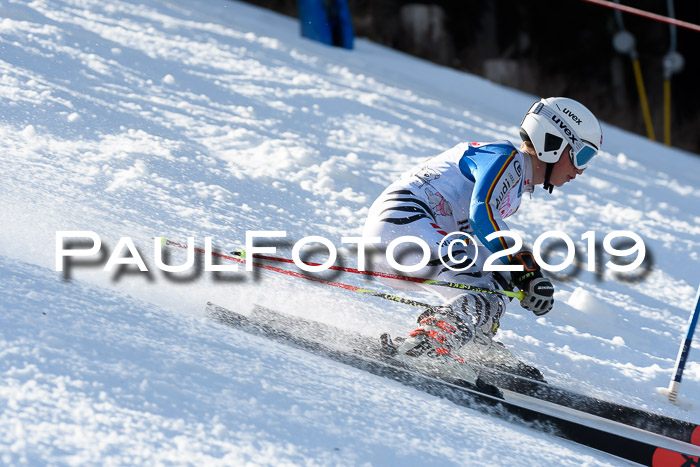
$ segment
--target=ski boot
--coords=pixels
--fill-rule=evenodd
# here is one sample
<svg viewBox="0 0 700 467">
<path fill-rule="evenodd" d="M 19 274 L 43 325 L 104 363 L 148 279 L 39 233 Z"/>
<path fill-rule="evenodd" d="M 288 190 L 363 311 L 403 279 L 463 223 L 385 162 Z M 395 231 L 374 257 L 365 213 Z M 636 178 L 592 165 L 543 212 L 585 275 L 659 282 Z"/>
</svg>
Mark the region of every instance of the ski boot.
<svg viewBox="0 0 700 467">
<path fill-rule="evenodd" d="M 395 359 L 408 366 L 424 373 L 444 379 L 455 381 L 460 380 L 476 386 L 478 376 L 466 361 L 454 354 L 451 350 L 458 344 L 455 335 L 457 328 L 447 321 L 435 316 L 428 316 L 419 321 L 420 327 L 411 332 L 407 339 L 397 339 L 395 344 L 387 333 L 381 336 L 381 342 L 382 348 Z"/>
</svg>

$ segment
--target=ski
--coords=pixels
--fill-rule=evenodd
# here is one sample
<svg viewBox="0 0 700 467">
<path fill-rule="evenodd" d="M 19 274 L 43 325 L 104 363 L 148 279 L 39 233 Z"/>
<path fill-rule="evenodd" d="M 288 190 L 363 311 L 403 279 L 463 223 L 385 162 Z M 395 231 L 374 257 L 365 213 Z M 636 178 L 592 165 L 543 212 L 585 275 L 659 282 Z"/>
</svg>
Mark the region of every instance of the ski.
<svg viewBox="0 0 700 467">
<path fill-rule="evenodd" d="M 700 444 L 700 426 L 689 422 L 593 397 L 555 386 L 496 368 L 491 368 L 486 366 L 476 365 L 475 369 L 484 381 L 507 390 L 526 395 L 625 424 L 650 432 L 685 442 L 696 444 Z"/>
<path fill-rule="evenodd" d="M 508 362 L 496 362 L 477 357 L 477 352 L 462 354 L 472 365 L 484 382 L 502 389 L 525 395 L 607 419 L 687 443 L 700 444 L 700 426 L 692 423 L 578 393 L 546 383 L 541 372 L 537 369 L 520 361 L 504 348 L 500 352 L 509 354 Z M 361 353 L 376 347 L 376 341 L 372 338 L 352 334 L 327 324 L 289 315 L 261 307 L 255 307 L 252 313 L 252 318 L 283 329 L 292 330 L 305 336 L 326 342 L 339 341 L 349 343 L 352 349 Z M 500 347 L 501 343 L 494 343 Z"/>
<path fill-rule="evenodd" d="M 606 421 L 606 429 L 586 425 L 581 422 L 587 414 L 569 409 L 566 413 L 549 407 L 544 410 L 533 408 L 543 401 L 520 394 L 518 400 L 510 400 L 508 395 L 503 398 L 470 385 L 446 381 L 420 373 L 400 364 L 383 353 L 379 342 L 313 321 L 295 317 L 257 307 L 249 317 L 208 302 L 207 314 L 210 318 L 222 324 L 277 341 L 374 374 L 394 380 L 432 395 L 446 399 L 458 405 L 520 423 L 539 430 L 546 430 L 564 438 L 639 464 L 653 466 L 670 466 L 697 465 L 700 460 L 700 447 L 595 417 L 596 426 Z M 312 338 L 315 332 L 322 333 L 332 331 L 336 333 L 331 341 Z M 343 349 L 332 346 L 326 342 L 343 342 Z M 646 440 L 629 437 L 631 432 Z M 529 400 L 524 404 L 522 398 Z"/>
</svg>

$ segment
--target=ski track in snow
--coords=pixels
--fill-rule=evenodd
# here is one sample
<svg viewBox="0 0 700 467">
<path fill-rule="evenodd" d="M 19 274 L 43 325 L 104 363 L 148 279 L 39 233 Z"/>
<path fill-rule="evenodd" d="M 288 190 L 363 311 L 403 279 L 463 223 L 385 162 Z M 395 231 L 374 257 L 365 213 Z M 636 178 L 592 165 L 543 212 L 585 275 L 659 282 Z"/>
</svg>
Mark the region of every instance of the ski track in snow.
<svg viewBox="0 0 700 467">
<path fill-rule="evenodd" d="M 75 267 L 72 282 L 62 282 L 54 267 L 56 230 L 93 230 L 111 252 L 120 237 L 132 236 L 149 266 L 153 266 L 153 235 L 182 241 L 209 236 L 226 251 L 243 244 L 248 230 L 286 230 L 289 241 L 320 234 L 340 245 L 340 236 L 359 234 L 369 204 L 401 171 L 462 141 L 518 140 L 517 123 L 535 98 L 359 40 L 353 52 L 334 49 L 299 38 L 297 22 L 241 3 L 219 0 L 192 5 L 181 0 L 109 3 L 87 0 L 0 1 L 0 95 L 3 105 L 0 133 L 5 157 L 0 158 L 0 250 L 3 278 L 0 403 L 5 406 L 0 422 L 2 462 L 164 462 L 345 463 L 413 461 L 462 463 L 466 457 L 498 465 L 493 451 L 512 452 L 514 458 L 577 464 L 610 462 L 608 457 L 465 410 L 361 373 L 218 327 L 200 318 L 207 299 L 248 310 L 255 302 L 366 333 L 410 331 L 417 310 L 277 275 L 236 273 L 218 279 L 202 273 L 178 280 L 161 274 L 111 274 L 94 267 Z M 700 255 L 700 159 L 604 125 L 604 150 L 582 177 L 550 196 L 539 188 L 508 223 L 530 245 L 546 230 L 562 230 L 573 238 L 585 263 L 584 233 L 593 230 L 599 243 L 612 230 L 633 230 L 646 241 L 649 271 L 638 276 L 581 271 L 557 278 L 555 311 L 537 319 L 511 303 L 499 339 L 561 386 L 700 423 L 700 345 L 694 344 L 681 386 L 682 407 L 671 406 L 655 389 L 667 385 L 696 290 Z M 375 282 L 337 274 L 335 280 L 387 291 Z M 420 429 L 413 434 L 403 421 L 420 412 Z M 174 265 L 184 261 L 183 251 L 171 251 Z M 416 294 L 418 300 L 435 301 L 429 294 Z"/>
</svg>

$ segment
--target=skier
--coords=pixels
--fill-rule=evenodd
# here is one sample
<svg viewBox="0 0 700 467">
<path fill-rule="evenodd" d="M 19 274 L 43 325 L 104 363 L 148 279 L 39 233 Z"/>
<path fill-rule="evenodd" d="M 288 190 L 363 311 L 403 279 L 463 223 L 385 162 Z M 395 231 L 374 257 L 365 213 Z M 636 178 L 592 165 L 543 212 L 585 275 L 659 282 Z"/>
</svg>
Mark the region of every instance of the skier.
<svg viewBox="0 0 700 467">
<path fill-rule="evenodd" d="M 482 288 L 508 290 L 520 289 L 525 295 L 520 305 L 539 317 L 552 309 L 554 288 L 528 250 L 501 257 L 500 263 L 523 266 L 523 272 L 484 271 L 484 260 L 493 253 L 501 252 L 514 244 L 508 237 L 485 239 L 490 233 L 509 230 L 504 220 L 518 210 L 523 192 L 531 193 L 539 183 L 551 193 L 554 187 L 560 187 L 583 172 L 602 145 L 602 131 L 597 119 L 586 107 L 572 99 L 556 97 L 543 99 L 533 104 L 521 122 L 520 135 L 523 141 L 518 149 L 508 141 L 485 143 L 464 142 L 414 167 L 385 189 L 370 208 L 362 236 L 381 238 L 376 246 L 382 251 L 393 240 L 403 236 L 418 236 L 430 246 L 430 260 L 426 266 L 409 274 L 416 277 L 467 284 Z M 397 348 L 397 359 L 426 370 L 454 376 L 472 382 L 476 381 L 476 374 L 454 351 L 477 338 L 490 342 L 498 328 L 500 319 L 506 308 L 505 296 L 499 294 L 479 293 L 444 287 L 429 287 L 445 300 L 445 304 L 427 309 L 418 318 L 419 326 Z M 423 257 L 423 250 L 405 241 L 394 249 L 393 256 L 403 265 L 418 264 Z M 483 246 L 467 242 L 452 248 L 452 258 L 439 246 L 444 237 L 451 232 L 462 232 L 477 238 Z M 388 285 L 406 290 L 422 289 L 420 284 L 384 278 Z M 373 269 L 395 273 L 382 254 L 374 255 Z M 474 259 L 474 264 L 461 271 L 459 265 L 468 265 Z"/>
</svg>

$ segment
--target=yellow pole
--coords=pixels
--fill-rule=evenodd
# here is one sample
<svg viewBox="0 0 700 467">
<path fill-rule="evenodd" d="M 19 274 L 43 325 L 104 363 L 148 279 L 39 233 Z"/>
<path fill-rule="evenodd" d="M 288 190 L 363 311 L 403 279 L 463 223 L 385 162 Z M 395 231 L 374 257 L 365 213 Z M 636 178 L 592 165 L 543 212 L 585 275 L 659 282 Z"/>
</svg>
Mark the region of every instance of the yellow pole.
<svg viewBox="0 0 700 467">
<path fill-rule="evenodd" d="M 645 122 L 648 138 L 653 141 L 655 141 L 655 137 L 648 103 L 643 81 L 640 64 L 638 58 L 633 58 L 633 65 L 640 101 L 642 107 L 642 111 Z"/>
<path fill-rule="evenodd" d="M 671 83 L 669 78 L 664 81 L 664 141 L 666 146 L 671 146 Z"/>
</svg>

